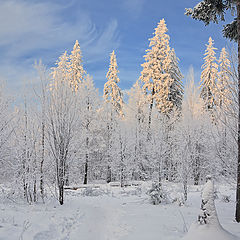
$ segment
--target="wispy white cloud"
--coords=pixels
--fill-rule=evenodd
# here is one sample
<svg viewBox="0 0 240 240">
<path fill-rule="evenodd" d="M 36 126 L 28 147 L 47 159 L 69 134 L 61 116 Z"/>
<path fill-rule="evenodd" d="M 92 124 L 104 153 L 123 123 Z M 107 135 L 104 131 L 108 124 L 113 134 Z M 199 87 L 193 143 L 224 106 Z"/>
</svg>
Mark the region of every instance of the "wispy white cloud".
<svg viewBox="0 0 240 240">
<path fill-rule="evenodd" d="M 87 62 L 89 63 L 101 59 L 99 58 L 103 58 L 102 54 L 104 53 L 108 53 L 108 55 L 115 49 L 119 47 L 120 41 L 119 34 L 117 30 L 118 24 L 117 19 L 112 19 L 107 26 L 103 31 L 99 33 L 97 39 L 96 37 L 95 41 L 87 42 L 87 46 L 84 48 L 88 49 L 88 57 Z"/>
<path fill-rule="evenodd" d="M 108 52 L 119 45 L 119 37 L 117 33 L 117 21 L 113 19 L 108 25 L 99 27 L 98 23 L 94 23 L 87 12 L 82 9 L 78 9 L 74 12 L 72 11 L 74 0 L 67 5 L 56 2 L 46 1 L 7 0 L 0 1 L 0 49 L 1 53 L 0 66 L 0 79 L 5 79 L 12 84 L 18 85 L 22 78 L 31 77 L 33 73 L 32 68 L 35 60 L 42 58 L 44 62 L 51 64 L 62 52 L 73 46 L 75 40 L 78 39 L 85 55 L 84 58 L 88 61 L 98 61 Z M 68 14 L 76 16 L 69 20 Z"/>
</svg>

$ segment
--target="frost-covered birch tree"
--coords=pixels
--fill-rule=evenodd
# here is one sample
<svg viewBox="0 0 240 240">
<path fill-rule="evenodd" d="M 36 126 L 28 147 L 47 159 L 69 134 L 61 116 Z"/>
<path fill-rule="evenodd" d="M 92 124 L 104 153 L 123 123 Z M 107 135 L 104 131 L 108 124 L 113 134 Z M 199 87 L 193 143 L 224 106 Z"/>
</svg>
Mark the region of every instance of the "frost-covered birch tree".
<svg viewBox="0 0 240 240">
<path fill-rule="evenodd" d="M 12 165 L 11 158 L 11 147 L 12 143 L 11 141 L 15 126 L 15 122 L 14 120 L 16 116 L 16 114 L 10 110 L 10 107 L 12 103 L 12 99 L 6 93 L 6 87 L 5 85 L 2 81 L 0 84 L 0 153 L 1 157 L 0 162 L 0 178 L 3 182 L 3 179 L 8 179 L 10 175 L 10 174 L 13 170 L 10 166 Z"/>
<path fill-rule="evenodd" d="M 146 145 L 145 141 L 147 132 L 147 123 L 148 105 L 143 91 L 138 80 L 129 91 L 129 97 L 128 102 L 125 106 L 125 114 L 126 126 L 131 136 L 129 143 L 132 147 L 132 176 L 134 180 L 143 179 L 145 178 L 146 172 L 145 156 L 146 150 Z"/>
<path fill-rule="evenodd" d="M 49 93 L 47 107 L 47 120 L 48 124 L 47 129 L 48 135 L 48 139 L 52 156 L 55 163 L 55 170 L 56 180 L 58 188 L 58 202 L 62 205 L 64 201 L 64 187 L 66 180 L 66 166 L 68 163 L 70 153 L 72 149 L 74 134 L 76 134 L 76 130 L 78 129 L 78 122 L 77 120 L 79 116 L 77 109 L 77 102 L 78 94 L 72 90 L 72 86 L 69 84 L 68 61 L 68 57 L 65 52 L 59 59 L 57 63 L 57 67 L 53 68 L 52 75 L 52 79 L 51 90 Z"/>
<path fill-rule="evenodd" d="M 81 128 L 81 137 L 80 135 L 81 143 L 81 149 L 79 152 L 83 154 L 84 162 L 84 184 L 87 184 L 89 180 L 89 162 L 92 161 L 90 165 L 94 165 L 92 157 L 93 159 L 94 152 L 98 151 L 103 140 L 102 138 L 101 131 L 99 120 L 99 115 L 98 113 L 101 107 L 101 101 L 97 90 L 94 85 L 92 78 L 88 74 L 81 84 L 79 90 L 79 104 L 81 117 L 80 121 L 81 125 L 80 130 Z"/>
<path fill-rule="evenodd" d="M 185 96 L 183 102 L 181 118 L 177 123 L 174 130 L 175 142 L 176 142 L 173 156 L 177 164 L 177 171 L 179 180 L 182 182 L 184 199 L 186 202 L 188 194 L 188 185 L 190 180 L 193 180 L 194 185 L 198 185 L 200 183 L 200 179 L 206 174 L 207 169 L 211 169 L 208 163 L 210 159 L 211 134 L 209 133 L 211 122 L 208 114 L 204 112 L 203 107 L 203 100 L 200 98 L 198 89 L 194 82 L 194 72 L 192 67 L 191 67 L 188 74 L 187 79 L 185 90 Z"/>
</svg>

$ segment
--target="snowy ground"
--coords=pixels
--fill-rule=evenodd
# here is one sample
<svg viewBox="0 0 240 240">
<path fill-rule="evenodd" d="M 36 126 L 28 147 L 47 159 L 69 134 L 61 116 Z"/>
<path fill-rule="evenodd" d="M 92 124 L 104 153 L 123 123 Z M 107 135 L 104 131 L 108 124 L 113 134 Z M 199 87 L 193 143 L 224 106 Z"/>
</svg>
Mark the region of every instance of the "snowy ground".
<svg viewBox="0 0 240 240">
<path fill-rule="evenodd" d="M 148 196 L 145 194 L 149 185 L 144 183 L 141 187 L 127 187 L 123 189 L 119 187 L 112 187 L 106 184 L 102 185 L 91 193 L 87 192 L 82 189 L 74 191 L 66 191 L 65 205 L 61 206 L 54 200 L 49 201 L 45 204 L 31 205 L 11 203 L 6 204 L 0 203 L 0 240 L 60 240 L 122 240 L 177 240 L 184 236 L 186 229 L 190 227 L 191 223 L 195 221 L 199 212 L 201 187 L 190 187 L 189 199 L 185 206 L 179 207 L 179 202 L 155 206 L 150 204 Z M 218 198 L 216 201 L 216 205 L 220 221 L 224 228 L 235 235 L 240 237 L 240 229 L 239 225 L 233 221 L 234 211 L 234 190 L 227 186 L 218 186 Z M 170 200 L 180 196 L 177 192 L 180 186 L 168 184 L 165 188 L 169 189 Z M 223 195 L 231 195 L 231 201 L 228 203 L 222 201 Z M 98 196 L 85 196 L 90 194 Z"/>
</svg>

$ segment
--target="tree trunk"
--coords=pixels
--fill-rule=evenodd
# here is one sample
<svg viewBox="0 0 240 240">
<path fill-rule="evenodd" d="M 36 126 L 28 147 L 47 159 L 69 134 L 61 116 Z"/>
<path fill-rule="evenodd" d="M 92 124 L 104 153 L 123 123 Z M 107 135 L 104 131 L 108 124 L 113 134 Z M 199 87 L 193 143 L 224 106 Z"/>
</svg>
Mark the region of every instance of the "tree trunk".
<svg viewBox="0 0 240 240">
<path fill-rule="evenodd" d="M 45 155 L 45 124 L 42 118 L 42 135 L 41 144 L 42 146 L 41 153 L 40 170 L 40 190 L 43 203 L 44 201 L 44 186 L 43 167 Z M 44 117 L 43 115 L 42 117 Z"/>
<path fill-rule="evenodd" d="M 63 205 L 63 201 L 64 199 L 63 194 L 64 196 L 64 187 L 62 183 L 60 183 L 59 188 L 59 201 L 60 205 Z"/>
<path fill-rule="evenodd" d="M 65 181 L 65 186 L 69 186 L 69 170 L 70 172 L 69 168 L 69 164 L 66 164 L 65 169 L 65 177 L 64 175 Z"/>
<path fill-rule="evenodd" d="M 84 178 L 84 183 L 82 184 L 87 184 L 88 176 L 88 153 L 86 153 L 85 169 Z"/>
<path fill-rule="evenodd" d="M 111 176 L 111 168 L 109 164 L 107 167 L 107 175 L 106 182 L 109 183 L 112 181 Z"/>
<path fill-rule="evenodd" d="M 32 200 L 35 202 L 37 202 L 37 188 L 36 184 L 37 184 L 36 178 L 35 176 L 34 183 L 33 196 L 34 199 Z"/>
<path fill-rule="evenodd" d="M 162 174 L 161 167 L 160 158 L 158 161 L 158 183 L 159 187 L 161 187 L 162 179 Z"/>
<path fill-rule="evenodd" d="M 185 203 L 187 200 L 187 178 L 185 175 L 183 182 L 184 198 Z"/>
<path fill-rule="evenodd" d="M 237 177 L 237 181 L 236 200 L 236 209 L 235 218 L 237 222 L 240 222 L 240 106 L 239 108 L 240 102 L 240 1 L 237 1 L 237 23 L 238 41 L 238 158 Z"/>
<path fill-rule="evenodd" d="M 112 111 L 111 113 L 110 124 L 107 124 L 108 136 L 108 152 L 107 159 L 108 163 L 107 170 L 106 178 L 106 182 L 109 183 L 112 181 L 112 177 L 111 164 L 112 161 L 110 153 L 112 149 L 111 141 L 112 127 L 112 120 L 113 122 Z"/>
<path fill-rule="evenodd" d="M 82 184 L 87 184 L 88 178 L 88 169 L 89 153 L 89 138 L 87 135 L 86 140 L 86 148 L 85 163 L 85 168 L 84 179 L 84 183 Z M 87 133 L 88 135 L 89 130 L 89 126 L 90 122 L 88 120 L 87 126 L 86 124 Z M 88 105 L 88 109 L 89 111 L 89 107 Z"/>
<path fill-rule="evenodd" d="M 148 124 L 150 126 L 148 126 L 150 130 L 151 124 L 152 119 L 151 121 L 152 116 L 153 102 L 153 98 L 152 98 L 150 103 L 149 112 L 149 119 Z"/>
<path fill-rule="evenodd" d="M 60 205 L 63 205 L 64 197 L 64 159 L 60 159 L 59 164 L 58 182 L 59 194 L 59 201 Z"/>
<path fill-rule="evenodd" d="M 33 192 L 33 201 L 36 202 L 37 200 L 37 156 L 35 142 L 34 143 L 34 177 Z"/>
<path fill-rule="evenodd" d="M 121 187 L 124 187 L 124 164 L 123 160 L 124 162 L 123 148 L 123 144 L 121 138 L 120 141 L 121 153 L 120 151 L 121 157 L 120 155 L 121 159 L 121 163 L 119 164 L 121 164 L 120 169 L 121 167 L 120 172 L 120 183 Z"/>
<path fill-rule="evenodd" d="M 197 172 L 195 172 L 194 175 L 194 185 L 199 185 L 200 174 Z"/>
<path fill-rule="evenodd" d="M 199 144 L 200 143 L 196 143 L 196 150 L 198 155 L 195 157 L 193 158 L 195 158 L 194 161 L 193 171 L 194 185 L 199 185 L 200 177 L 200 154 L 201 154 L 200 152 L 201 148 Z"/>
<path fill-rule="evenodd" d="M 124 187 L 124 172 L 123 167 L 121 167 L 120 178 L 120 186 L 123 187 Z"/>
<path fill-rule="evenodd" d="M 155 92 L 154 88 L 153 86 L 152 92 L 152 96 L 149 109 L 149 115 L 148 126 L 149 130 L 148 128 L 147 140 L 149 141 L 151 137 L 151 133 L 150 132 L 151 128 L 152 116 L 153 103 L 153 99 Z"/>
</svg>

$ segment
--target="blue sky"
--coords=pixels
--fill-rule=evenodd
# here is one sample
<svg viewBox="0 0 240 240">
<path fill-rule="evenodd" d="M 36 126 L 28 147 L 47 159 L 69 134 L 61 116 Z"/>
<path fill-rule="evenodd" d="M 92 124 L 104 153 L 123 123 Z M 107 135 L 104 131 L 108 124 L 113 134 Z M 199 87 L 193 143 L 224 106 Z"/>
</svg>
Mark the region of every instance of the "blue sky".
<svg viewBox="0 0 240 240">
<path fill-rule="evenodd" d="M 200 0 L 81 0 L 0 0 L 0 78 L 6 81 L 9 88 L 16 92 L 23 84 L 35 78 L 36 74 L 33 67 L 34 61 L 41 59 L 48 68 L 52 67 L 59 56 L 66 50 L 70 52 L 77 38 L 79 41 L 83 56 L 84 66 L 88 73 L 93 76 L 95 84 L 101 91 L 106 80 L 105 76 L 109 66 L 109 55 L 114 48 L 116 53 L 120 74 L 120 88 L 129 89 L 139 76 L 141 71 L 141 65 L 144 61 L 143 56 L 148 46 L 150 38 L 160 19 L 164 18 L 168 27 L 170 38 L 170 44 L 175 50 L 180 62 L 180 69 L 185 76 L 190 65 L 194 66 L 197 82 L 199 79 L 205 46 L 210 36 L 215 40 L 215 46 L 219 49 L 230 44 L 228 40 L 223 39 L 221 32 L 221 25 L 210 24 L 206 28 L 203 23 L 194 20 L 184 15 L 185 9 L 196 5 Z"/>
</svg>

